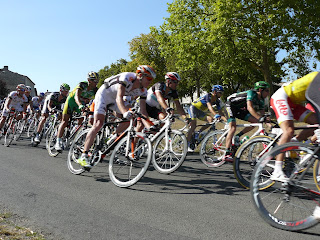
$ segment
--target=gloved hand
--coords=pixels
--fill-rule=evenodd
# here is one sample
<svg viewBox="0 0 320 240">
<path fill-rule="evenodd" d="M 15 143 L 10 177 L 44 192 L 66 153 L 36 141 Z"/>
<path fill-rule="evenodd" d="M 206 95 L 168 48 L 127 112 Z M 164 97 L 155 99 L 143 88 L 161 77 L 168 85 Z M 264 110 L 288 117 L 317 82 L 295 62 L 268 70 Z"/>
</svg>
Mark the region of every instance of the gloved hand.
<svg viewBox="0 0 320 240">
<path fill-rule="evenodd" d="M 259 123 L 262 123 L 266 121 L 266 117 L 264 116 L 259 118 Z"/>
<path fill-rule="evenodd" d="M 133 116 L 133 112 L 129 110 L 123 114 L 123 118 L 127 119 L 131 119 Z"/>
<path fill-rule="evenodd" d="M 185 118 L 184 121 L 187 125 L 188 124 L 191 122 L 191 118 Z"/>
<path fill-rule="evenodd" d="M 173 108 L 169 107 L 166 109 L 166 111 L 168 114 L 172 114 L 174 110 Z"/>
<path fill-rule="evenodd" d="M 84 105 L 79 105 L 79 110 L 81 111 L 86 107 Z"/>
<path fill-rule="evenodd" d="M 220 119 L 221 117 L 221 115 L 217 114 L 213 117 L 215 117 L 215 119 Z"/>
</svg>

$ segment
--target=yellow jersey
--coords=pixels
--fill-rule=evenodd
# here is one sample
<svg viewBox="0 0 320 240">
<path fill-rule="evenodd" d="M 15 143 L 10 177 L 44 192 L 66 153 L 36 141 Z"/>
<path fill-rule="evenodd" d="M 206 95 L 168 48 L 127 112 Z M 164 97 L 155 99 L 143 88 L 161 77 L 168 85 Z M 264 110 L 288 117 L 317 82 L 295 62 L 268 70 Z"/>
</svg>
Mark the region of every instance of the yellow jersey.
<svg viewBox="0 0 320 240">
<path fill-rule="evenodd" d="M 290 99 L 293 103 L 301 105 L 307 101 L 305 95 L 307 89 L 310 84 L 317 75 L 320 72 L 313 72 L 303 77 L 293 81 L 287 85 L 283 86 L 284 90 Z"/>
</svg>

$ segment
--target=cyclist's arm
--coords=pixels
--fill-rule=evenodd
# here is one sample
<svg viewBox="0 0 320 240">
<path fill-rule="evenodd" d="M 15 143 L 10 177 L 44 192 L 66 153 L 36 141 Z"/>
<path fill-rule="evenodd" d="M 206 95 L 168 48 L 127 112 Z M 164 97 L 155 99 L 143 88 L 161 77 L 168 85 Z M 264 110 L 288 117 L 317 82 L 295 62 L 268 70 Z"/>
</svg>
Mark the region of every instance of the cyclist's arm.
<svg viewBox="0 0 320 240">
<path fill-rule="evenodd" d="M 252 101 L 249 101 L 248 99 L 247 104 L 247 109 L 252 116 L 259 120 L 261 116 L 255 111 L 253 105 Z"/>
<path fill-rule="evenodd" d="M 80 98 L 82 91 L 82 89 L 78 88 L 76 91 L 74 98 L 76 103 L 77 103 L 78 106 L 82 105 L 82 101 L 81 103 Z"/>
<path fill-rule="evenodd" d="M 187 117 L 185 112 L 180 103 L 179 99 L 175 99 L 177 100 L 174 100 L 174 102 L 177 108 L 178 113 L 182 116 L 183 119 L 186 119 Z"/>
<path fill-rule="evenodd" d="M 207 107 L 211 114 L 213 114 L 214 117 L 217 113 L 213 108 L 211 103 L 209 102 L 207 102 Z"/>
<path fill-rule="evenodd" d="M 9 97 L 8 97 L 5 103 L 4 107 L 8 112 L 10 110 L 9 107 L 11 103 L 12 99 Z"/>
<path fill-rule="evenodd" d="M 167 109 L 168 107 L 168 106 L 160 91 L 156 91 L 155 94 L 157 98 L 158 102 L 163 109 Z"/>
<path fill-rule="evenodd" d="M 123 114 L 128 111 L 128 109 L 125 105 L 123 99 L 123 98 L 125 91 L 125 87 L 121 84 L 119 84 L 119 87 L 117 91 L 116 102 L 117 105 L 121 113 Z"/>
</svg>

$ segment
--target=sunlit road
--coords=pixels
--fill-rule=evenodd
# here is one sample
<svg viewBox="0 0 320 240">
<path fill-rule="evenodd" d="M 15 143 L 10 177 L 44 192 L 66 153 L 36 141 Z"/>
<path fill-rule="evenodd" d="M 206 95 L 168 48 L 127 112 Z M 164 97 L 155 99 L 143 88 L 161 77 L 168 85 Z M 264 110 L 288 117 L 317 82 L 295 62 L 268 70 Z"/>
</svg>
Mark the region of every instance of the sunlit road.
<svg viewBox="0 0 320 240">
<path fill-rule="evenodd" d="M 129 189 L 122 189 L 113 185 L 108 176 L 106 161 L 99 165 L 90 172 L 79 176 L 71 174 L 67 168 L 66 161 L 66 152 L 55 158 L 50 157 L 42 144 L 35 148 L 31 147 L 26 139 L 16 143 L 9 147 L 4 147 L 2 138 L 0 148 L 0 205 L 8 208 L 13 212 L 28 219 L 31 223 L 47 232 L 52 233 L 53 239 L 233 239 L 320 239 L 320 224 L 313 228 L 302 233 L 295 233 L 278 230 L 266 224 L 257 214 L 251 202 L 249 192 L 241 188 L 234 178 L 231 164 L 227 164 L 215 169 L 208 169 L 202 164 L 197 155 L 189 155 L 180 169 L 171 175 L 163 175 L 158 173 L 150 166 L 149 170 L 142 180 Z"/>
</svg>

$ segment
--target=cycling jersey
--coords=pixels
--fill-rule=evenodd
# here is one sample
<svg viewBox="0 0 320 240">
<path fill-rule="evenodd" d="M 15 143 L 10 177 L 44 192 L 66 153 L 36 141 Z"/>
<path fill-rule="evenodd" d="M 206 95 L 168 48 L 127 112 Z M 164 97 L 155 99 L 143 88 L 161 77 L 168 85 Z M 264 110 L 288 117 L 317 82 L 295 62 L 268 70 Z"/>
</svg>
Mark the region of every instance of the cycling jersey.
<svg viewBox="0 0 320 240">
<path fill-rule="evenodd" d="M 206 111 L 208 110 L 207 103 L 209 103 L 213 106 L 215 106 L 217 110 L 221 110 L 221 104 L 220 99 L 217 98 L 217 100 L 215 102 L 211 103 L 211 97 L 212 99 L 212 93 L 207 93 L 207 94 L 198 98 L 198 99 L 191 103 L 193 106 L 202 111 Z"/>
<path fill-rule="evenodd" d="M 125 91 L 124 96 L 131 96 L 131 99 L 136 99 L 138 96 L 141 99 L 146 99 L 147 95 L 147 88 L 137 88 L 132 90 L 133 84 L 137 79 L 135 73 L 129 72 L 125 72 L 114 76 L 107 78 L 104 83 L 99 89 L 96 94 L 94 102 L 95 102 L 95 113 L 105 114 L 108 105 L 111 109 L 121 114 L 121 113 L 116 103 L 116 98 L 119 87 L 121 85 L 125 87 Z"/>
<path fill-rule="evenodd" d="M 32 98 L 32 104 L 34 109 L 36 110 L 40 109 L 38 108 L 44 104 L 44 99 L 42 98 L 41 102 L 38 96 L 36 96 Z"/>
<path fill-rule="evenodd" d="M 60 101 L 59 100 L 60 92 L 52 92 L 45 98 L 41 113 L 49 113 L 49 109 L 48 108 L 50 100 L 52 103 L 51 108 L 61 109 L 61 105 L 66 102 L 67 97 L 63 97 L 61 94 L 62 97 Z"/>
<path fill-rule="evenodd" d="M 320 72 L 313 72 L 301 78 L 284 85 L 283 88 L 286 93 L 292 102 L 296 104 L 302 104 L 307 102 L 305 95 L 307 89 L 309 85 L 318 74 Z"/>
<path fill-rule="evenodd" d="M 257 92 L 254 90 L 249 90 L 247 91 L 242 92 L 238 93 L 235 93 L 231 95 L 227 98 L 226 107 L 227 112 L 229 117 L 228 121 L 234 121 L 236 117 L 237 118 L 247 121 L 251 115 L 247 109 L 247 101 L 251 101 L 253 105 L 253 107 L 256 111 L 263 110 L 264 110 L 265 106 L 265 103 L 263 98 L 259 99 L 258 96 Z"/>
<path fill-rule="evenodd" d="M 22 112 L 23 110 L 23 104 L 27 102 L 28 99 L 27 98 L 25 94 L 24 94 L 21 96 L 19 96 L 17 91 L 12 91 L 8 96 L 11 100 L 11 101 L 8 107 L 9 109 L 13 108 L 18 112 Z M 8 116 L 9 111 L 8 110 L 4 108 L 2 114 L 4 116 Z"/>
<path fill-rule="evenodd" d="M 17 91 L 12 91 L 8 96 L 11 100 L 11 102 L 9 106 L 9 108 L 13 107 L 14 108 L 18 111 L 20 111 L 17 109 L 21 109 L 21 111 L 23 111 L 23 107 L 22 109 L 23 104 L 28 102 L 28 99 L 26 95 L 24 94 L 21 96 L 19 96 Z"/>
<path fill-rule="evenodd" d="M 88 85 L 90 84 L 86 81 L 82 82 L 80 82 L 70 93 L 65 103 L 64 109 L 63 110 L 63 114 L 67 114 L 71 115 L 73 111 L 79 112 L 80 113 L 79 107 L 75 100 L 75 95 L 78 89 L 82 90 L 81 91 L 81 93 L 79 97 L 82 104 L 85 105 L 89 103 L 91 99 L 94 99 L 94 97 L 98 89 L 96 87 L 90 90 L 88 90 Z"/>
<path fill-rule="evenodd" d="M 318 76 L 318 72 L 314 72 L 294 81 L 288 83 L 284 85 L 273 94 L 270 100 L 270 103 L 276 115 L 279 124 L 283 122 L 283 121 L 287 121 L 295 119 L 299 121 L 306 121 L 308 117 L 313 113 L 303 105 L 307 102 L 305 95 L 306 91 L 313 80 Z"/>
<path fill-rule="evenodd" d="M 165 93 L 167 87 L 165 83 L 163 82 L 159 82 L 155 84 L 150 88 L 148 90 L 147 98 L 145 103 L 151 107 L 155 107 L 159 109 L 161 109 L 161 107 L 158 101 L 156 96 L 156 92 L 160 92 L 164 99 L 166 100 L 171 98 L 174 100 L 178 100 L 178 94 L 176 90 L 169 89 L 171 90 L 166 94 Z"/>
</svg>

